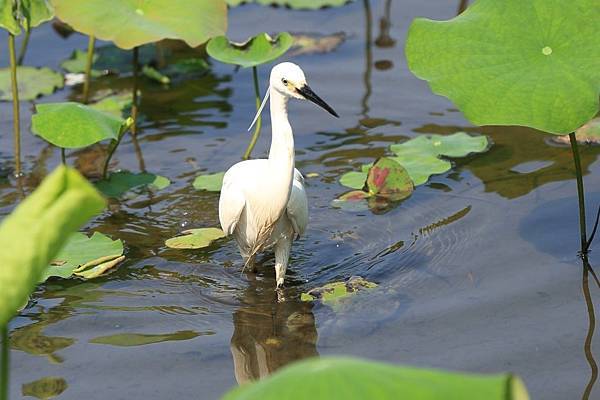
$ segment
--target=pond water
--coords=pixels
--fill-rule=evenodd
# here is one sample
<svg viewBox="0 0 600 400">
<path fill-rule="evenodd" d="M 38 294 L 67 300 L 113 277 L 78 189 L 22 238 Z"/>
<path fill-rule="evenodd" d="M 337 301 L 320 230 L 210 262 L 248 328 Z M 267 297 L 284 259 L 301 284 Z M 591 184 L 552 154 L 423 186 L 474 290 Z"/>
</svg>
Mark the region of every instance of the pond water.
<svg viewBox="0 0 600 400">
<path fill-rule="evenodd" d="M 292 103 L 290 115 L 296 138 L 297 166 L 307 177 L 311 219 L 306 236 L 295 244 L 282 303 L 276 299 L 272 256 L 263 257 L 257 275 L 241 275 L 241 261 L 233 241 L 221 241 L 205 250 L 177 251 L 166 248 L 163 241 L 190 227 L 218 226 L 218 194 L 197 191 L 190 185 L 197 174 L 223 170 L 239 160 L 251 136 L 245 131 L 254 113 L 251 71 L 215 63 L 207 76 L 166 87 L 145 81 L 142 90 L 139 148 L 127 137 L 116 153 L 117 168 L 139 171 L 141 165 L 174 181 L 166 190 L 117 203 L 88 227 L 125 241 L 127 260 L 111 274 L 91 281 L 53 280 L 39 287 L 27 308 L 11 322 L 12 354 L 11 398 L 34 394 L 41 398 L 60 393 L 59 399 L 114 399 L 217 398 L 239 382 L 261 377 L 288 363 L 309 356 L 343 354 L 412 365 L 476 372 L 512 371 L 522 376 L 534 399 L 557 400 L 581 398 L 592 374 L 585 350 L 600 346 L 597 336 L 584 345 L 590 328 L 588 306 L 598 306 L 598 288 L 590 281 L 591 300 L 585 302 L 578 249 L 577 198 L 570 148 L 551 143 L 548 137 L 523 127 L 472 127 L 448 100 L 435 95 L 408 71 L 402 48 L 410 21 L 419 15 L 442 20 L 456 15 L 459 1 L 391 1 L 389 41 L 381 35 L 380 20 L 385 17 L 386 1 L 362 1 L 313 13 L 246 5 L 230 11 L 229 35 L 238 41 L 256 33 L 256 29 L 327 34 L 345 32 L 346 40 L 334 53 L 296 56 L 290 59 L 303 67 L 314 90 L 342 116 L 336 120 L 310 103 Z M 488 153 L 457 160 L 451 172 L 436 176 L 388 213 L 351 213 L 330 207 L 331 200 L 347 190 L 338 184 L 339 175 L 384 154 L 389 144 L 425 133 L 453 133 L 457 131 L 487 134 L 495 144 Z M 355 275 L 379 283 L 379 288 L 361 294 L 340 310 L 299 301 L 301 291 Z M 47 24 L 34 31 L 25 64 L 55 67 L 76 48 L 86 48 L 87 39 L 76 34 L 62 40 Z M 22 103 L 27 193 L 59 162 L 59 153 L 28 133 L 31 105 Z M 590 215 L 600 201 L 600 147 L 581 148 Z M 11 106 L 1 103 L 0 163 L 6 175 L 11 153 Z M 0 181 L 0 212 L 5 216 L 15 205 L 18 193 L 11 178 Z M 92 168 L 97 152 L 68 153 L 68 163 Z M 267 155 L 270 125 L 267 117 L 254 155 Z M 130 87 L 130 77 L 108 79 L 94 87 Z M 38 101 L 59 101 L 73 96 L 80 88 L 68 88 Z M 266 82 L 270 65 L 260 68 L 261 83 Z M 3 40 L 0 54 L 7 54 Z"/>
</svg>

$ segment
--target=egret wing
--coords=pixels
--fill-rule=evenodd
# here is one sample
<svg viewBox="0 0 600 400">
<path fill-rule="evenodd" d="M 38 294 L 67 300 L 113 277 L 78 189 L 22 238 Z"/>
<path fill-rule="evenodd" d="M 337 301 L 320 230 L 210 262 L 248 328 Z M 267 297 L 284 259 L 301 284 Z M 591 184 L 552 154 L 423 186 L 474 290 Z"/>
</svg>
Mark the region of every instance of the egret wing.
<svg viewBox="0 0 600 400">
<path fill-rule="evenodd" d="M 304 179 L 298 170 L 295 170 L 293 183 L 286 211 L 287 215 L 291 222 L 295 233 L 297 237 L 301 236 L 305 232 L 308 222 L 308 204 L 306 192 L 304 186 Z"/>
<path fill-rule="evenodd" d="M 226 235 L 231 235 L 235 229 L 242 213 L 245 207 L 245 197 L 243 191 L 236 182 L 235 174 L 230 173 L 235 171 L 230 170 L 225 174 L 221 191 L 219 202 L 219 218 L 222 229 Z"/>
</svg>

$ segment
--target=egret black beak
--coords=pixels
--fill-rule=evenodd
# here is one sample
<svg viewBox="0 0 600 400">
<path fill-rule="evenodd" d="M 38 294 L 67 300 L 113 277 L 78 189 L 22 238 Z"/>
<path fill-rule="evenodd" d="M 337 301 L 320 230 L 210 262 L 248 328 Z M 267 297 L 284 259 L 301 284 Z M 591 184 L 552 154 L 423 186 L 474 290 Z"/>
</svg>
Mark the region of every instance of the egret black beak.
<svg viewBox="0 0 600 400">
<path fill-rule="evenodd" d="M 298 93 L 308 100 L 316 104 L 324 109 L 334 116 L 339 118 L 339 116 L 328 104 L 312 91 L 312 89 L 307 85 L 305 85 L 300 88 L 295 89 Z"/>
</svg>

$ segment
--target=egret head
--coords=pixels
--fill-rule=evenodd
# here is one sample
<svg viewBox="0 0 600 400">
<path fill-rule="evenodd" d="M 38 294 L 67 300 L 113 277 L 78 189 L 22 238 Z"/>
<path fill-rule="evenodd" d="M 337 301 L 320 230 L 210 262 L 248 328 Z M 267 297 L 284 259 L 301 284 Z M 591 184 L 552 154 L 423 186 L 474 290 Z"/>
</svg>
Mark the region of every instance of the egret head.
<svg viewBox="0 0 600 400">
<path fill-rule="evenodd" d="M 254 119 L 248 130 L 249 132 L 257 120 L 269 97 L 271 89 L 275 91 L 287 98 L 293 98 L 303 100 L 308 100 L 318 105 L 336 117 L 339 117 L 337 113 L 323 100 L 317 95 L 316 95 L 308 85 L 303 71 L 298 65 L 288 62 L 284 62 L 273 67 L 270 76 L 270 86 Z"/>
<path fill-rule="evenodd" d="M 288 97 L 303 100 L 308 100 L 318 105 L 323 108 L 331 114 L 338 117 L 338 115 L 327 103 L 314 93 L 308 85 L 303 71 L 298 65 L 288 62 L 284 62 L 273 67 L 270 77 L 270 86 L 281 94 Z"/>
</svg>

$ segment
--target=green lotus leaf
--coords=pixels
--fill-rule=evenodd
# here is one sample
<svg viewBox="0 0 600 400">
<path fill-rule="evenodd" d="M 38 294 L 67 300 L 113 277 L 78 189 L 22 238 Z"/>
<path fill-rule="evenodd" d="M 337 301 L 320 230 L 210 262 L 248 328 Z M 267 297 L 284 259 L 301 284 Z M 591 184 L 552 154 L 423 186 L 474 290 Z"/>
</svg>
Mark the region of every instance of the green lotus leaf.
<svg viewBox="0 0 600 400">
<path fill-rule="evenodd" d="M 15 18 L 16 14 L 16 3 L 12 0 L 0 0 L 0 27 L 4 28 L 9 32 L 14 35 L 19 35 L 21 32 L 21 28 L 19 23 L 17 19 Z"/>
<path fill-rule="evenodd" d="M 227 4 L 231 6 L 237 6 L 246 3 L 255 3 L 265 5 L 285 6 L 294 9 L 302 9 L 313 10 L 325 7 L 336 7 L 344 5 L 350 2 L 350 0 L 227 0 Z"/>
<path fill-rule="evenodd" d="M 105 195 L 112 198 L 119 198 L 127 193 L 136 189 L 147 188 L 151 190 L 161 190 L 169 186 L 171 182 L 168 178 L 150 173 L 133 173 L 126 171 L 118 171 L 120 172 L 111 173 L 107 180 L 101 180 L 94 185 Z"/>
<path fill-rule="evenodd" d="M 37 68 L 25 66 L 17 66 L 19 100 L 33 100 L 40 96 L 52 94 L 55 90 L 64 86 L 64 80 L 62 75 L 48 68 Z M 11 81 L 9 68 L 0 68 L 0 100 L 5 101 L 12 100 Z"/>
<path fill-rule="evenodd" d="M 117 46 L 126 49 L 165 39 L 177 39 L 185 41 L 190 47 L 195 47 L 205 42 L 212 37 L 224 34 L 226 29 L 227 19 L 227 8 L 224 0 L 158 0 L 148 1 L 126 0 L 51 0 L 55 10 L 56 16 L 73 27 L 77 31 L 105 40 L 114 42 Z"/>
<path fill-rule="evenodd" d="M 567 8 L 561 0 L 502 1 L 492 0 L 476 0 L 466 11 L 449 21 L 435 21 L 417 18 L 410 27 L 406 47 L 406 55 L 410 70 L 418 77 L 428 81 L 433 91 L 451 99 L 471 122 L 477 125 L 523 125 L 556 134 L 571 133 L 595 116 L 598 111 L 600 88 L 600 9 L 597 0 L 573 0 Z"/>
<path fill-rule="evenodd" d="M 37 113 L 32 116 L 32 132 L 57 146 L 64 148 L 78 148 L 87 146 L 107 139 L 116 140 L 124 123 L 123 119 L 103 112 L 82 104 L 73 102 L 65 102 L 61 103 L 50 103 L 40 104 L 36 106 Z"/>
<path fill-rule="evenodd" d="M 60 65 L 65 71 L 72 73 L 84 73 L 86 68 L 87 60 L 87 52 L 77 49 L 73 51 L 73 52 L 69 59 L 63 60 Z M 97 77 L 103 75 L 103 73 L 101 70 L 92 68 L 91 73 L 92 77 Z M 97 53 L 95 52 L 92 58 L 93 62 L 92 66 L 97 61 L 99 57 Z"/>
<path fill-rule="evenodd" d="M 24 27 L 26 29 L 36 27 L 45 22 L 50 20 L 54 17 L 54 13 L 51 5 L 50 5 L 48 0 L 20 0 L 21 8 L 21 12 L 25 20 Z"/>
<path fill-rule="evenodd" d="M 183 235 L 174 237 L 166 240 L 165 245 L 170 248 L 179 249 L 197 249 L 207 247 L 215 240 L 225 237 L 224 232 L 218 228 L 201 228 L 183 231 Z"/>
<path fill-rule="evenodd" d="M 458 132 L 451 135 L 429 135 L 419 136 L 400 144 L 395 144 L 390 146 L 391 151 L 396 154 L 395 160 L 405 167 L 416 186 L 426 183 L 431 175 L 443 173 L 451 169 L 451 163 L 438 157 L 443 156 L 457 158 L 466 156 L 473 153 L 481 153 L 487 151 L 490 145 L 488 138 L 485 136 L 471 136 L 463 132 Z"/>
<path fill-rule="evenodd" d="M 93 270 L 98 266 L 118 259 L 122 261 L 122 256 L 124 249 L 123 244 L 121 240 L 113 240 L 109 237 L 99 232 L 94 232 L 90 238 L 85 233 L 77 232 L 70 235 L 65 245 L 62 249 L 53 259 L 46 269 L 40 281 L 44 281 L 51 277 L 69 278 L 73 275 L 84 277 L 89 279 L 91 277 L 90 273 L 85 271 Z"/>
<path fill-rule="evenodd" d="M 40 186 L 17 207 L 0 225 L 0 264 L 0 288 L 0 326 L 4 326 L 19 308 L 24 304 L 50 262 L 56 255 L 71 233 L 77 229 L 90 218 L 102 211 L 106 202 L 89 183 L 75 170 L 60 166 L 42 182 Z"/>
<path fill-rule="evenodd" d="M 235 388 L 224 396 L 223 400 L 263 400 L 300 399 L 323 400 L 327 399 L 362 400 L 366 399 L 389 400 L 407 399 L 418 400 L 529 400 L 527 390 L 519 378 L 511 374 L 502 374 L 486 375 L 458 373 L 393 365 L 351 358 L 322 357 L 300 361 L 287 366 L 270 376 L 257 382 Z"/>
<path fill-rule="evenodd" d="M 217 173 L 205 175 L 201 175 L 196 177 L 193 183 L 193 187 L 198 190 L 204 190 L 209 191 L 220 192 L 222 185 L 225 172 L 217 172 Z"/>
<path fill-rule="evenodd" d="M 171 341 L 176 341 L 189 340 L 201 335 L 197 332 L 189 330 L 185 330 L 172 333 L 164 334 L 146 334 L 126 333 L 97 337 L 90 340 L 89 343 L 110 345 L 114 346 L 125 347 L 140 346 Z"/>
<path fill-rule="evenodd" d="M 301 301 L 312 301 L 319 300 L 326 304 L 333 304 L 356 293 L 365 289 L 371 289 L 377 287 L 378 285 L 372 282 L 370 282 L 359 276 L 354 276 L 347 281 L 330 283 L 320 287 L 312 289 L 305 293 L 301 293 Z"/>
<path fill-rule="evenodd" d="M 290 48 L 293 43 L 293 38 L 289 33 L 281 32 L 274 39 L 265 33 L 261 33 L 249 39 L 243 43 L 238 43 L 230 42 L 226 36 L 219 36 L 209 40 L 206 50 L 210 56 L 224 63 L 239 65 L 243 67 L 252 67 L 272 61 L 280 57 Z"/>
<path fill-rule="evenodd" d="M 340 179 L 340 183 L 345 186 L 355 189 L 359 189 L 361 190 L 364 188 L 368 173 L 368 172 L 372 165 L 373 164 L 362 164 L 360 172 L 355 171 L 351 171 L 344 174 Z"/>
<path fill-rule="evenodd" d="M 28 396 L 40 399 L 50 399 L 59 396 L 67 389 L 68 385 L 65 379 L 60 377 L 45 377 L 35 381 L 24 384 L 23 383 L 21 391 L 23 396 Z"/>
</svg>

